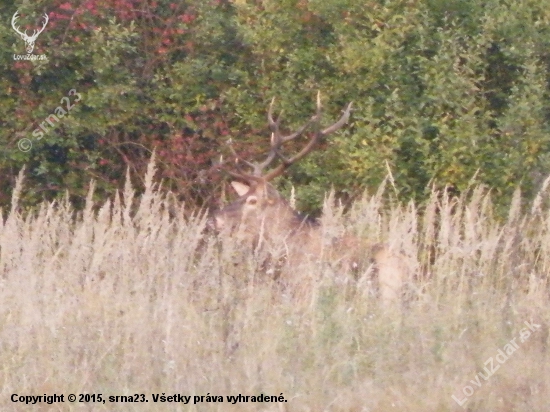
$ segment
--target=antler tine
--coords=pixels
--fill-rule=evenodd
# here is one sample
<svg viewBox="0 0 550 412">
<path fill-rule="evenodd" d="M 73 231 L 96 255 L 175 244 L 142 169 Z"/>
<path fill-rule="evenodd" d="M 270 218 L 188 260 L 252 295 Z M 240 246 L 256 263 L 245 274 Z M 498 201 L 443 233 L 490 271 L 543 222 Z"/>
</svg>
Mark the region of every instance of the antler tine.
<svg viewBox="0 0 550 412">
<path fill-rule="evenodd" d="M 25 33 L 21 32 L 18 26 L 16 26 L 17 21 L 20 16 L 17 14 L 20 12 L 16 11 L 12 18 L 12 26 L 15 31 L 22 36 L 26 34 L 26 30 Z"/>
<path fill-rule="evenodd" d="M 267 116 L 269 126 L 272 132 L 270 144 L 271 148 L 267 158 L 263 162 L 259 163 L 250 164 L 254 169 L 254 173 L 256 176 L 260 176 L 264 169 L 270 165 L 276 157 L 281 157 L 279 150 L 281 144 L 295 137 L 304 131 L 307 125 L 291 136 L 281 137 L 279 126 L 283 111 L 281 111 L 277 117 L 277 121 L 273 119 L 273 110 L 275 101 L 275 97 L 273 97 L 269 106 Z"/>
<path fill-rule="evenodd" d="M 272 132 L 270 144 L 271 148 L 269 153 L 266 159 L 262 162 L 257 165 L 259 172 L 263 171 L 277 156 L 278 149 L 283 141 L 280 135 L 279 125 L 281 117 L 283 112 L 281 111 L 278 116 L 276 121 L 273 118 L 273 109 L 275 101 L 275 97 L 273 97 L 269 106 L 267 116 L 269 126 Z"/>
<path fill-rule="evenodd" d="M 278 134 L 279 130 L 279 124 L 282 112 L 279 115 L 276 122 L 273 118 L 273 109 L 275 101 L 275 97 L 273 97 L 269 106 L 267 115 L 269 126 L 273 133 Z"/>
<path fill-rule="evenodd" d="M 271 148 L 267 158 L 262 162 L 254 165 L 257 167 L 259 173 L 262 174 L 261 173 L 266 167 L 270 165 L 273 160 L 277 157 L 278 145 L 279 147 L 280 143 L 277 138 L 275 133 L 272 133 L 271 138 Z"/>
<path fill-rule="evenodd" d="M 43 17 L 44 17 L 44 22 L 41 29 L 37 29 L 33 30 L 33 35 L 29 37 L 36 39 L 40 33 L 41 34 L 43 32 L 49 20 L 49 18 L 47 14 L 45 13 Z"/>
<path fill-rule="evenodd" d="M 44 22 L 42 28 L 41 30 L 40 28 L 40 33 L 44 30 L 49 21 L 49 17 L 46 12 L 45 14 L 44 12 Z"/>
<path fill-rule="evenodd" d="M 319 121 L 321 114 L 320 92 L 318 92 L 317 99 L 317 105 L 316 114 L 313 116 L 302 126 L 295 132 L 287 136 L 281 137 L 279 129 L 280 120 L 282 115 L 282 110 L 275 122 L 273 119 L 272 112 L 275 98 L 273 98 L 268 111 L 268 121 L 272 131 L 271 144 L 271 149 L 267 159 L 262 165 L 265 167 L 277 156 L 283 163 L 287 163 L 290 161 L 284 157 L 280 151 L 281 145 L 288 141 L 292 140 L 303 134 L 304 131 L 313 123 Z M 271 176 L 270 172 L 267 176 Z"/>
<path fill-rule="evenodd" d="M 238 172 L 227 171 L 231 176 L 250 182 L 269 181 L 280 175 L 292 164 L 300 160 L 312 151 L 316 144 L 325 136 L 341 128 L 349 119 L 352 108 L 352 102 L 348 103 L 341 117 L 335 123 L 321 131 L 319 124 L 322 114 L 321 94 L 318 91 L 316 102 L 316 112 L 306 123 L 295 132 L 282 138 L 279 127 L 281 116 L 280 113 L 276 121 L 273 117 L 273 110 L 275 99 L 274 97 L 269 106 L 267 116 L 268 123 L 272 132 L 270 145 L 271 147 L 266 159 L 260 163 L 253 163 L 241 158 L 233 148 L 231 138 L 228 143 L 236 161 Z M 312 137 L 304 147 L 297 154 L 287 159 L 280 151 L 282 144 L 301 135 L 312 123 L 316 123 L 316 129 Z M 282 163 L 262 177 L 263 170 L 271 164 L 275 158 L 279 158 Z M 240 170 L 239 162 L 241 162 L 254 170 L 252 174 L 245 173 Z"/>
<path fill-rule="evenodd" d="M 252 163 L 246 160 L 241 158 L 237 153 L 234 148 L 232 144 L 232 139 L 229 139 L 228 142 L 229 148 L 233 155 L 234 155 L 236 163 L 237 162 L 242 162 L 246 164 L 248 166 L 252 168 L 255 168 L 255 165 Z"/>
<path fill-rule="evenodd" d="M 279 137 L 281 144 L 294 139 L 299 136 L 314 122 L 318 121 L 320 118 L 321 107 L 320 100 L 320 92 L 318 92 L 317 99 L 317 107 L 316 114 L 309 119 L 306 123 L 295 132 L 289 135 L 283 137 Z M 277 125 L 278 127 L 279 120 L 278 118 Z"/>
<path fill-rule="evenodd" d="M 310 153 L 321 138 L 329 134 L 334 132 L 343 126 L 349 119 L 352 106 L 352 101 L 347 106 L 342 115 L 334 124 L 321 131 L 317 130 L 310 140 L 302 150 L 290 158 L 285 158 L 281 153 L 277 152 L 278 157 L 280 158 L 282 163 L 276 168 L 263 177 L 267 181 L 271 180 L 281 175 L 289 166 L 298 161 Z M 305 126 L 301 132 L 314 121 L 319 121 L 321 117 L 321 108 L 322 110 L 320 95 L 318 91 L 316 113 Z M 300 135 L 297 131 L 295 134 Z"/>
<path fill-rule="evenodd" d="M 232 140 L 230 138 L 228 142 L 230 150 L 235 158 L 236 167 L 240 170 L 237 172 L 233 172 L 226 169 L 227 172 L 234 177 L 250 182 L 255 181 L 261 180 L 261 176 L 262 170 L 261 164 L 252 163 L 240 157 L 235 150 L 232 144 Z M 254 170 L 252 174 L 241 172 L 239 162 L 242 162 Z"/>
<path fill-rule="evenodd" d="M 350 102 L 345 109 L 343 114 L 339 120 L 332 125 L 320 132 L 323 136 L 325 136 L 332 133 L 340 128 L 345 124 L 346 124 L 349 119 L 350 114 L 352 109 L 352 106 L 353 102 Z"/>
</svg>

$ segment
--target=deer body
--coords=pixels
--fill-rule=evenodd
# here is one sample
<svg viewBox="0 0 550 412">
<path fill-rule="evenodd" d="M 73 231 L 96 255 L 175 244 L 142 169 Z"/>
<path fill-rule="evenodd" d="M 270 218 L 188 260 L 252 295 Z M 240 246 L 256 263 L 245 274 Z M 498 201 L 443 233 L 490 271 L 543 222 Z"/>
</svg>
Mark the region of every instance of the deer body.
<svg viewBox="0 0 550 412">
<path fill-rule="evenodd" d="M 316 222 L 311 221 L 295 212 L 284 198 L 268 183 L 249 186 L 235 181 L 231 184 L 240 196 L 237 200 L 217 212 L 214 217 L 216 229 L 225 230 L 247 241 L 254 249 L 261 245 L 265 249 L 269 250 L 274 260 L 285 259 L 288 270 L 282 272 L 282 281 L 292 284 L 301 279 L 294 279 L 304 273 L 300 268 L 315 262 L 327 262 L 345 279 L 357 275 L 357 270 L 367 270 L 373 262 L 378 280 L 378 289 L 381 302 L 386 305 L 398 300 L 400 296 L 405 274 L 405 267 L 400 257 L 390 252 L 387 246 L 377 243 L 372 244 L 351 235 L 345 235 L 332 237 L 323 234 L 323 227 Z"/>
<path fill-rule="evenodd" d="M 217 230 L 225 231 L 245 239 L 253 244 L 255 249 L 261 247 L 270 251 L 276 260 L 284 257 L 288 268 L 292 268 L 291 276 L 300 276 L 300 265 L 314 261 L 327 262 L 345 274 L 349 274 L 353 270 L 366 267 L 366 263 L 374 262 L 378 275 L 379 294 L 383 304 L 396 301 L 400 296 L 405 276 L 405 268 L 399 256 L 392 253 L 387 246 L 380 244 L 369 244 L 354 236 L 328 236 L 324 234 L 322 226 L 299 215 L 268 181 L 280 175 L 291 165 L 309 153 L 320 139 L 343 126 L 347 122 L 351 108 L 351 102 L 347 107 L 342 116 L 336 123 L 323 130 L 318 129 L 311 139 L 299 153 L 290 158 L 283 157 L 282 144 L 302 134 L 311 123 L 319 122 L 321 115 L 320 96 L 317 98 L 317 112 L 306 125 L 297 132 L 287 136 L 281 136 L 279 129 L 279 119 L 273 121 L 272 112 L 273 101 L 268 112 L 268 121 L 272 131 L 271 150 L 263 163 L 253 163 L 240 159 L 232 148 L 237 164 L 243 163 L 252 168 L 252 173 L 227 171 L 238 180 L 230 183 L 240 198 L 215 213 L 214 223 Z M 267 173 L 262 171 L 277 158 L 282 162 L 274 169 Z"/>
</svg>

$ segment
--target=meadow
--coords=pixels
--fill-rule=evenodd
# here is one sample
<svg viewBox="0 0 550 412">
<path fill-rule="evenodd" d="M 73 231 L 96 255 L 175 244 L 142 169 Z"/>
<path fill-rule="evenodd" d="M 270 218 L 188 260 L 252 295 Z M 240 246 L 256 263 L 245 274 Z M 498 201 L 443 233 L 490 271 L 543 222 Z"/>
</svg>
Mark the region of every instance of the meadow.
<svg viewBox="0 0 550 412">
<path fill-rule="evenodd" d="M 489 189 L 474 187 L 457 199 L 435 191 L 424 207 L 385 201 L 384 187 L 345 210 L 328 196 L 321 221 L 327 232 L 346 232 L 365 239 L 384 242 L 400 253 L 412 269 L 401 300 L 390 307 L 379 304 L 373 266 L 367 264 L 355 277 L 340 273 L 322 257 L 295 271 L 296 283 L 306 282 L 299 295 L 272 280 L 254 251 L 245 251 L 230 238 L 205 234 L 206 216 L 202 211 L 190 211 L 154 183 L 154 165 L 149 165 L 143 196 L 136 197 L 129 180 L 121 194 L 103 203 L 94 202 L 92 183 L 84 211 L 76 212 L 68 200 L 43 204 L 33 212 L 19 209 L 18 202 L 25 190 L 21 173 L 14 191 L 11 210 L 3 210 L 0 228 L 0 374 L 2 411 L 37 410 L 150 411 L 156 410 L 223 411 L 549 411 L 550 365 L 548 361 L 548 275 L 550 268 L 550 214 L 546 203 L 548 180 L 533 203 L 527 206 L 517 191 L 506 219 L 496 219 Z M 65 394 L 65 403 L 28 406 L 11 400 L 12 395 L 46 395 Z M 283 395 L 285 402 L 241 402 L 232 404 L 227 397 L 238 396 Z M 108 396 L 143 394 L 148 403 L 111 403 Z M 67 394 L 101 394 L 104 402 L 67 402 Z M 160 402 L 160 395 L 190 395 L 189 404 Z"/>
</svg>

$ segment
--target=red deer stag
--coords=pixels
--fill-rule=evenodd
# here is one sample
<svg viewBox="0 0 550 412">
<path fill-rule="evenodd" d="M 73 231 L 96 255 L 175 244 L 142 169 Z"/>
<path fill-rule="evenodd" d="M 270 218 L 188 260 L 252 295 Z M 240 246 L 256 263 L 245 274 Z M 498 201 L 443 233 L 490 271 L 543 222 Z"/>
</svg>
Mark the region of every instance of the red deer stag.
<svg viewBox="0 0 550 412">
<path fill-rule="evenodd" d="M 348 104 L 340 118 L 327 128 L 322 129 L 319 124 L 321 117 L 321 101 L 318 93 L 315 115 L 294 133 L 284 136 L 280 132 L 280 116 L 274 121 L 273 114 L 274 98 L 269 107 L 267 117 L 271 133 L 271 148 L 265 160 L 259 163 L 250 162 L 240 158 L 230 145 L 238 171 L 226 170 L 231 176 L 239 180 L 230 183 L 240 197 L 214 214 L 214 225 L 218 231 L 228 231 L 234 235 L 239 233 L 249 239 L 253 239 L 256 246 L 262 245 L 278 257 L 284 256 L 294 275 L 302 273 L 299 267 L 302 263 L 321 260 L 325 262 L 335 263 L 345 271 L 357 266 L 358 261 L 373 260 L 378 274 L 378 286 L 380 298 L 383 304 L 398 300 L 400 295 L 405 273 L 404 266 L 399 256 L 391 253 L 384 244 L 365 245 L 358 237 L 344 236 L 334 239 L 326 239 L 322 227 L 299 215 L 269 182 L 282 174 L 288 167 L 302 159 L 313 150 L 320 140 L 339 129 L 347 123 L 352 109 L 352 103 Z M 282 152 L 282 145 L 302 135 L 312 125 L 314 129 L 313 135 L 306 145 L 294 156 L 286 157 Z M 277 159 L 280 164 L 266 173 L 263 171 Z M 251 168 L 251 173 L 246 173 L 240 169 L 241 163 Z"/>
</svg>

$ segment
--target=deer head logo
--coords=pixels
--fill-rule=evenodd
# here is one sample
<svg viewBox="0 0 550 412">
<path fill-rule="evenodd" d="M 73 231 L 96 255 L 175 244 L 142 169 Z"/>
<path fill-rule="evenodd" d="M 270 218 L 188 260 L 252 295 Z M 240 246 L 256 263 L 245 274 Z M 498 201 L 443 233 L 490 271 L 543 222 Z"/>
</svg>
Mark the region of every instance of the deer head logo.
<svg viewBox="0 0 550 412">
<path fill-rule="evenodd" d="M 24 40 L 27 53 L 30 54 L 32 53 L 35 46 L 35 42 L 38 36 L 45 28 L 49 20 L 48 16 L 45 12 L 44 17 L 44 21 L 41 29 L 37 30 L 34 30 L 33 34 L 30 36 L 27 34 L 26 29 L 23 33 L 16 25 L 17 20 L 20 16 L 18 14 L 18 10 L 12 17 L 11 25 L 15 32 L 19 34 L 22 39 Z"/>
</svg>

